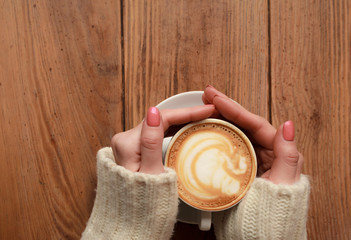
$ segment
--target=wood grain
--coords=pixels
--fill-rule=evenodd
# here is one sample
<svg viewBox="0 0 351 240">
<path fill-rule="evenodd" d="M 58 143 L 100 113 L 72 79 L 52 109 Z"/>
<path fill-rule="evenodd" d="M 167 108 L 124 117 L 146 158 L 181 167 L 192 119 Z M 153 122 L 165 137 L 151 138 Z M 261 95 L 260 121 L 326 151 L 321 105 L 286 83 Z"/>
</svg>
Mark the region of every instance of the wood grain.
<svg viewBox="0 0 351 240">
<path fill-rule="evenodd" d="M 351 128 L 350 124 L 351 100 L 351 27 L 350 0 L 314 1 L 310 0 L 282 1 L 181 0 L 157 1 L 136 0 L 104 1 L 56 1 L 0 0 L 0 107 L 0 239 L 79 239 L 89 217 L 95 195 L 94 189 L 96 185 L 95 154 L 100 147 L 109 145 L 110 139 L 115 132 L 131 128 L 141 121 L 147 108 L 176 93 L 194 90 L 203 90 L 208 83 L 213 85 L 252 111 L 271 120 L 276 126 L 291 118 L 296 123 L 296 141 L 305 158 L 304 172 L 311 176 L 312 190 L 308 223 L 308 239 L 351 239 Z M 178 223 L 173 239 L 214 239 L 213 231 L 202 233 L 194 226 Z"/>
<path fill-rule="evenodd" d="M 284 1 L 272 0 L 270 10 L 271 15 L 272 77 L 272 110 L 273 122 L 276 126 L 290 118 L 295 121 L 297 132 L 297 142 L 305 157 L 305 173 L 311 176 L 312 188 L 308 225 L 308 239 L 351 239 L 351 154 L 350 150 L 351 130 L 350 122 L 351 102 L 351 20 L 350 1 Z"/>
<path fill-rule="evenodd" d="M 267 1 L 183 1 L 174 0 L 170 1 L 134 1 L 124 0 L 123 16 L 125 61 L 126 126 L 127 130 L 139 123 L 143 117 L 147 108 L 158 103 L 164 99 L 180 92 L 195 90 L 203 90 L 207 84 L 211 84 L 235 99 L 249 109 L 268 118 L 269 112 L 268 53 L 268 8 Z"/>
<path fill-rule="evenodd" d="M 120 3 L 113 1 L 106 1 L 98 4 L 93 1 L 24 1 L 13 1 L 5 0 L 0 2 L 0 24 L 1 28 L 0 43 L 0 107 L 0 228 L 0 239 L 78 239 L 85 226 L 90 214 L 95 194 L 96 178 L 95 159 L 96 151 L 102 146 L 108 145 L 111 137 L 115 131 L 123 129 L 121 55 Z"/>
</svg>

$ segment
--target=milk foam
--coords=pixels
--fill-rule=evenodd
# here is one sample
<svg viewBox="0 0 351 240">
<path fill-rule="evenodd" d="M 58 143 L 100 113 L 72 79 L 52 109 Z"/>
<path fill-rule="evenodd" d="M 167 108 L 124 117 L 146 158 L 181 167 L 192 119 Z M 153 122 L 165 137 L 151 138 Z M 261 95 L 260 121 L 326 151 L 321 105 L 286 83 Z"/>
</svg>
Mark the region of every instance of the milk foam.
<svg viewBox="0 0 351 240">
<path fill-rule="evenodd" d="M 192 133 L 187 137 L 178 150 L 176 168 L 177 173 L 182 175 L 182 184 L 185 190 L 198 198 L 206 200 L 212 200 L 224 196 L 231 196 L 239 193 L 241 188 L 240 183 L 244 174 L 248 171 L 248 167 L 250 159 L 246 152 L 233 143 L 233 137 L 229 133 L 224 135 L 223 131 L 216 131 L 216 129 L 204 129 Z"/>
</svg>

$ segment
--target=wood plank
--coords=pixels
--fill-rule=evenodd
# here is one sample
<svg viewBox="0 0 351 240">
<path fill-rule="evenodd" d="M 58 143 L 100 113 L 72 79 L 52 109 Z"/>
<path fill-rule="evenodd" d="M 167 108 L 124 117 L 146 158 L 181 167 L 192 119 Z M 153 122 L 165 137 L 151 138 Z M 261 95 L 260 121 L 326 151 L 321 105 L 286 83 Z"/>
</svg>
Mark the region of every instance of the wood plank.
<svg viewBox="0 0 351 240">
<path fill-rule="evenodd" d="M 102 146 L 109 145 L 110 138 L 115 132 L 123 129 L 122 92 L 120 2 L 109 0 L 102 2 L 74 0 L 70 1 L 15 1 L 5 0 L 0 2 L 0 23 L 2 31 L 0 37 L 0 123 L 0 239 L 78 239 L 85 226 L 91 211 L 95 195 L 96 179 L 96 151 Z"/>
<path fill-rule="evenodd" d="M 276 126 L 289 119 L 293 119 L 296 125 L 298 145 L 305 157 L 305 163 L 304 172 L 311 176 L 312 188 L 308 225 L 308 233 L 309 239 L 351 239 L 351 160 L 350 144 L 351 129 L 350 125 L 351 99 L 351 58 L 351 15 L 350 8 L 351 2 L 347 0 L 333 1 L 314 1 L 310 0 L 286 1 L 272 0 L 270 11 L 271 15 L 272 77 L 272 110 L 273 122 Z"/>
<path fill-rule="evenodd" d="M 166 98 L 180 92 L 195 90 L 203 90 L 208 83 L 213 85 L 233 98 L 252 111 L 265 117 L 269 117 L 268 46 L 268 1 L 233 1 L 227 0 L 215 1 L 191 1 L 177 0 L 165 1 L 125 0 L 123 6 L 123 26 L 125 70 L 125 95 L 126 103 L 125 116 L 126 130 L 136 126 L 143 118 L 148 107 L 156 104 Z M 176 227 L 173 239 L 213 239 L 213 231 L 207 232 L 200 232 L 196 226 L 189 226 L 179 223 Z"/>
<path fill-rule="evenodd" d="M 231 1 L 227 0 L 215 1 L 187 1 L 183 0 L 159 1 L 149 1 L 141 0 L 137 1 L 125 0 L 123 13 L 124 29 L 126 96 L 126 129 L 131 128 L 140 122 L 149 106 L 155 105 L 164 99 L 179 92 L 195 90 L 203 90 L 207 84 L 211 84 L 235 99 L 243 105 L 258 114 L 269 117 L 268 52 L 268 8 L 267 1 Z"/>
</svg>

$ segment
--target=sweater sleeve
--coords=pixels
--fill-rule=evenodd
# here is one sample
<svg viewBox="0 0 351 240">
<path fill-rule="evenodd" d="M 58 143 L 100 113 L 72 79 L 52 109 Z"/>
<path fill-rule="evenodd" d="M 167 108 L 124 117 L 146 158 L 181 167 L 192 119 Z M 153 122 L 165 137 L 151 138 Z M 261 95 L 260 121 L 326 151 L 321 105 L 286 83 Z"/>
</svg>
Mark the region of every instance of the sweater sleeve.
<svg viewBox="0 0 351 240">
<path fill-rule="evenodd" d="M 277 185 L 267 180 L 260 178 L 256 179 L 244 199 L 236 206 L 228 210 L 214 214 L 214 227 L 217 240 L 232 239 L 294 239 L 298 240 L 307 238 L 306 233 L 306 224 L 310 187 L 309 181 L 306 175 L 301 175 L 300 180 L 296 183 L 292 185 Z"/>
<path fill-rule="evenodd" d="M 178 204 L 178 199 L 176 182 L 177 180 L 176 174 L 172 169 L 165 168 L 166 172 L 158 175 L 152 175 L 141 173 L 135 173 L 115 164 L 114 157 L 111 148 L 104 148 L 99 151 L 97 155 L 97 173 L 98 179 L 96 196 L 93 209 L 89 220 L 85 230 L 82 235 L 82 239 L 86 240 L 91 239 L 170 239 L 176 219 Z"/>
</svg>

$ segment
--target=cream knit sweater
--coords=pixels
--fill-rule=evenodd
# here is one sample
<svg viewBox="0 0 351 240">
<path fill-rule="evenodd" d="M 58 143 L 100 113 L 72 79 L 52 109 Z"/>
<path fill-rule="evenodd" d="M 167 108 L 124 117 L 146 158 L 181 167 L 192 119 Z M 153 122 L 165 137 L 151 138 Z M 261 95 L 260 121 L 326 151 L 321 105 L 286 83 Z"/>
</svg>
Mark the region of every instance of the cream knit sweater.
<svg viewBox="0 0 351 240">
<path fill-rule="evenodd" d="M 171 238 L 177 214 L 178 199 L 176 182 L 177 178 L 174 171 L 166 168 L 166 172 L 158 175 L 152 175 L 140 173 L 133 173 L 119 166 L 115 162 L 111 148 L 104 148 L 97 153 L 97 171 L 98 177 L 97 192 L 93 210 L 85 230 L 82 235 L 82 239 L 125 239 L 155 239 L 166 240 Z M 213 214 L 214 229 L 218 240 L 233 239 L 306 239 L 306 221 L 310 186 L 307 176 L 301 175 L 301 180 L 293 185 L 277 185 L 258 177 L 254 182 L 245 198 L 237 206 L 222 212 Z"/>
</svg>

